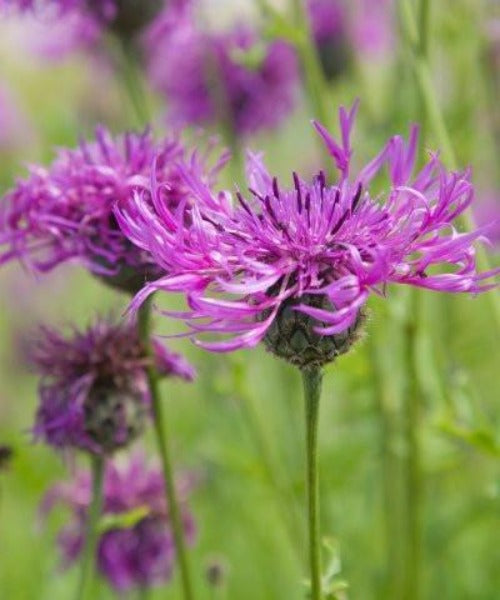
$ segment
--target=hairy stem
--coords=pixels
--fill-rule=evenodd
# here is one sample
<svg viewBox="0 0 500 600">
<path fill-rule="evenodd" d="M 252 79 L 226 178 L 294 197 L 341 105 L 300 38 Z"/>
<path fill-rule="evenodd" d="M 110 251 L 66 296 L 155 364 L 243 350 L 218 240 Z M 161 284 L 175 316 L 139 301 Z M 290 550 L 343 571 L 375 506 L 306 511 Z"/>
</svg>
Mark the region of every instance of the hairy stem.
<svg viewBox="0 0 500 600">
<path fill-rule="evenodd" d="M 91 456 L 92 493 L 91 502 L 88 510 L 85 529 L 84 546 L 82 553 L 80 577 L 76 595 L 76 600 L 83 600 L 90 598 L 89 591 L 93 580 L 94 568 L 96 557 L 96 548 L 98 536 L 98 526 L 102 508 L 102 498 L 105 463 L 103 456 Z"/>
<path fill-rule="evenodd" d="M 319 405 L 321 392 L 322 372 L 319 367 L 302 371 L 305 406 L 306 438 L 307 475 L 306 488 L 307 486 L 308 507 L 309 551 L 311 586 L 311 600 L 321 600 L 322 596 L 321 575 L 322 570 L 321 563 L 321 549 L 319 517 L 319 495 L 318 457 L 317 438 L 319 415 Z"/>
<path fill-rule="evenodd" d="M 148 382 L 150 391 L 153 413 L 154 429 L 162 467 L 165 490 L 174 535 L 174 539 L 180 572 L 184 600 L 190 600 L 194 598 L 191 581 L 187 550 L 181 512 L 176 493 L 173 468 L 170 454 L 167 428 L 165 422 L 159 389 L 157 372 L 152 364 L 147 369 Z M 152 357 L 150 328 L 151 316 L 151 304 L 149 300 L 142 305 L 139 313 L 138 327 L 141 340 L 148 350 L 148 354 Z"/>
</svg>

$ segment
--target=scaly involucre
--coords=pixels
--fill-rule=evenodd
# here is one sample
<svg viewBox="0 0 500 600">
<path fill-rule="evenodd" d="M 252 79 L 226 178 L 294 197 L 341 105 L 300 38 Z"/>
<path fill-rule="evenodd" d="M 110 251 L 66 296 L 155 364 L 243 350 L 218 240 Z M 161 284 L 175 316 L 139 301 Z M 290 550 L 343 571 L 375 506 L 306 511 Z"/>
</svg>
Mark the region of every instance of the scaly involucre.
<svg viewBox="0 0 500 600">
<path fill-rule="evenodd" d="M 208 183 L 212 182 L 218 167 L 222 164 L 223 158 L 215 168 L 204 173 L 206 157 L 195 152 L 189 154 L 177 138 L 166 139 L 159 143 L 154 142 L 149 129 L 140 134 L 128 133 L 115 138 L 103 127 L 98 127 L 94 142 L 82 141 L 77 149 L 61 149 L 50 167 L 33 166 L 27 179 L 18 181 L 14 188 L 7 192 L 0 205 L 0 265 L 15 258 L 38 272 L 45 272 L 70 259 L 79 259 L 91 272 L 104 278 L 112 285 L 133 293 L 147 280 L 162 274 L 146 252 L 132 245 L 120 231 L 113 214 L 113 207 L 116 202 L 125 200 L 140 192 L 143 200 L 150 196 L 151 172 L 154 160 L 156 180 L 162 185 L 161 201 L 174 209 L 186 199 L 187 189 L 180 175 L 177 163 L 185 161 Z"/>
<path fill-rule="evenodd" d="M 101 573 L 116 590 L 123 591 L 133 588 L 145 588 L 165 582 L 170 578 L 175 560 L 175 546 L 169 518 L 168 508 L 164 495 L 164 483 L 160 469 L 147 463 L 142 454 L 136 452 L 125 466 L 108 463 L 105 473 L 103 497 L 103 524 L 108 522 L 109 526 L 100 533 L 97 550 L 97 564 Z M 41 512 L 44 517 L 58 503 L 66 506 L 72 511 L 72 520 L 60 533 L 58 540 L 65 567 L 71 565 L 79 556 L 83 547 L 87 510 L 91 499 L 91 482 L 88 472 L 78 472 L 72 482 L 56 484 L 48 491 L 41 504 Z M 183 521 L 188 541 L 192 542 L 195 534 L 194 521 L 186 506 L 188 492 L 192 484 L 188 477 L 184 476 L 178 483 L 178 492 L 181 498 Z"/>
<path fill-rule="evenodd" d="M 116 323 L 101 318 L 85 331 L 74 330 L 70 336 L 65 336 L 53 329 L 44 327 L 30 351 L 30 358 L 40 377 L 39 393 L 40 399 L 34 430 L 35 436 L 57 448 L 78 448 L 94 454 L 107 454 L 132 442 L 142 431 L 150 413 L 150 399 L 146 371 L 149 365 L 156 367 L 161 375 L 176 376 L 188 381 L 194 378 L 195 372 L 185 359 L 162 346 L 158 340 L 154 340 L 154 358 L 150 359 L 138 336 L 136 324 L 131 321 Z"/>
<path fill-rule="evenodd" d="M 453 224 L 471 203 L 474 193 L 469 170 L 449 173 L 434 154 L 418 173 L 412 175 L 416 159 L 418 128 L 413 126 L 407 143 L 400 135 L 392 137 L 377 156 L 356 174 L 351 173 L 351 134 L 357 107 L 356 103 L 351 110 L 340 109 L 341 142 L 337 142 L 320 124 L 314 123 L 339 172 L 338 182 L 330 185 L 321 171 L 308 182 L 294 173 L 292 187 L 286 187 L 270 176 L 258 156 L 250 155 L 248 163 L 249 196 L 245 198 L 238 192 L 234 203 L 228 195 L 215 196 L 193 172 L 183 169 L 184 180 L 197 200 L 188 223 L 183 212 L 153 211 L 137 196 L 132 211 L 122 204 L 117 213 L 123 230 L 136 243 L 147 249 L 169 275 L 147 285 L 137 296 L 133 304 L 136 308 L 153 291 L 185 292 L 189 310 L 175 315 L 188 322 L 192 336 L 206 349 L 224 351 L 253 346 L 265 337 L 280 310 L 290 307 L 314 320 L 315 332 L 323 336 L 341 334 L 356 323 L 362 307 L 371 293 L 384 295 L 388 284 L 399 283 L 445 292 L 466 292 L 474 294 L 490 288 L 493 284 L 483 282 L 499 271 L 476 272 L 474 243 L 486 233 L 487 226 L 462 234 Z M 377 198 L 370 191 L 371 181 L 387 167 L 389 183 Z M 222 340 L 206 341 L 201 334 L 224 335 Z"/>
</svg>

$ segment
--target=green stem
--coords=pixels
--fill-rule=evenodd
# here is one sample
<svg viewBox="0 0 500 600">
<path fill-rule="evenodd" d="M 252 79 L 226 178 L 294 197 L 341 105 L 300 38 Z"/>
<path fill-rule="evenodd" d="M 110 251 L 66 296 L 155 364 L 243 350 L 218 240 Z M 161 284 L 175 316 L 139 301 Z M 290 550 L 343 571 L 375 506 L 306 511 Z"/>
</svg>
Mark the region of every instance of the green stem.
<svg viewBox="0 0 500 600">
<path fill-rule="evenodd" d="M 88 510 L 85 530 L 84 545 L 81 561 L 81 568 L 79 581 L 76 596 L 76 600 L 84 600 L 89 596 L 88 591 L 92 583 L 98 534 L 98 526 L 102 508 L 102 495 L 105 463 L 103 457 L 99 456 L 91 456 L 92 486 L 92 494 L 91 503 Z"/>
<path fill-rule="evenodd" d="M 150 588 L 144 585 L 139 588 L 138 591 L 137 599 L 140 600 L 149 600 L 150 596 Z"/>
<path fill-rule="evenodd" d="M 420 596 L 420 559 L 422 538 L 421 531 L 420 506 L 422 493 L 422 487 L 420 461 L 420 449 L 418 441 L 420 393 L 418 383 L 416 339 L 417 335 L 419 304 L 418 291 L 411 290 L 405 330 L 406 362 L 408 367 L 406 395 L 405 400 L 405 427 L 406 451 L 405 485 L 406 491 L 406 523 L 405 582 L 403 590 L 403 597 L 408 600 L 417 600 Z"/>
<path fill-rule="evenodd" d="M 312 368 L 302 371 L 305 406 L 306 434 L 307 476 L 308 514 L 310 571 L 311 581 L 311 600 L 321 600 L 322 596 L 321 579 L 321 557 L 319 511 L 319 499 L 318 495 L 319 489 L 317 438 L 319 415 L 319 405 L 321 392 L 322 372 L 320 368 Z"/>
<path fill-rule="evenodd" d="M 433 130 L 439 144 L 444 162 L 452 169 L 456 170 L 458 164 L 455 151 L 435 91 L 427 55 L 428 41 L 428 32 L 422 33 L 417 27 L 414 12 L 409 0 L 400 0 L 400 11 L 403 34 L 413 52 L 413 64 L 416 81 L 419 87 L 430 126 Z M 480 245 L 477 249 L 477 263 L 480 271 L 487 271 L 491 269 L 489 258 L 485 248 Z M 493 292 L 487 295 L 490 300 L 492 312 L 498 328 L 500 325 L 500 304 L 498 294 Z M 473 230 L 475 226 L 474 219 L 470 209 L 461 216 L 461 225 L 467 230 Z M 420 26 L 428 21 L 428 8 L 423 7 L 421 11 Z M 424 0 L 426 5 L 428 0 Z"/>
<path fill-rule="evenodd" d="M 244 367 L 241 363 L 233 361 L 233 389 L 237 394 L 245 423 L 254 440 L 256 446 L 259 452 L 268 482 L 274 489 L 279 506 L 280 515 L 282 516 L 284 525 L 292 544 L 296 555 L 299 560 L 303 560 L 303 541 L 297 535 L 298 512 L 296 498 L 292 496 L 286 476 L 273 451 L 273 447 L 261 418 L 259 412 L 247 390 L 248 386 L 246 385 Z"/>
<path fill-rule="evenodd" d="M 328 129 L 330 128 L 330 119 L 326 104 L 328 86 L 324 76 L 317 48 L 312 33 L 310 20 L 306 6 L 305 0 L 291 0 L 297 36 L 295 44 L 302 70 L 307 97 L 312 111 L 312 116 Z M 320 156 L 324 157 L 325 171 L 329 171 L 333 160 L 319 136 L 315 136 L 319 148 Z"/>
<path fill-rule="evenodd" d="M 375 396 L 380 428 L 380 443 L 383 497 L 383 508 L 385 532 L 385 573 L 383 595 L 388 600 L 399 600 L 403 597 L 402 590 L 404 563 L 403 549 L 405 540 L 402 534 L 403 512 L 406 503 L 403 494 L 401 471 L 401 461 L 397 451 L 398 445 L 399 423 L 398 418 L 399 414 L 398 405 L 399 391 L 393 371 L 394 366 L 385 353 L 379 351 L 393 341 L 398 332 L 391 332 L 389 319 L 380 314 L 378 328 L 374 328 L 368 339 L 373 375 Z"/>
<path fill-rule="evenodd" d="M 298 35 L 298 39 L 296 43 L 297 50 L 302 67 L 308 96 L 310 102 L 314 117 L 320 121 L 323 125 L 328 126 L 329 121 L 328 117 L 328 113 L 325 106 L 325 91 L 327 87 L 323 74 L 317 50 L 312 36 L 310 20 L 304 0 L 292 0 L 292 7 L 294 16 L 294 20 Z"/>
<path fill-rule="evenodd" d="M 147 370 L 148 381 L 151 397 L 153 416 L 154 429 L 162 467 L 165 489 L 174 536 L 177 558 L 179 564 L 184 600 L 192 600 L 193 596 L 187 550 L 181 513 L 176 493 L 173 469 L 169 448 L 168 436 L 159 389 L 158 375 L 154 366 L 150 365 Z M 148 350 L 148 354 L 152 357 L 150 329 L 151 313 L 151 300 L 144 303 L 139 311 L 138 327 L 141 340 Z"/>
<path fill-rule="evenodd" d="M 429 0 L 420 0 L 419 7 L 419 52 L 421 56 L 427 59 L 429 51 L 429 45 L 430 13 L 430 4 Z"/>
<path fill-rule="evenodd" d="M 109 36 L 108 45 L 110 53 L 115 59 L 119 76 L 122 84 L 134 113 L 136 122 L 138 127 L 144 127 L 150 123 L 151 119 L 151 113 L 141 71 L 139 67 L 137 54 L 133 44 L 117 36 Z"/>
</svg>

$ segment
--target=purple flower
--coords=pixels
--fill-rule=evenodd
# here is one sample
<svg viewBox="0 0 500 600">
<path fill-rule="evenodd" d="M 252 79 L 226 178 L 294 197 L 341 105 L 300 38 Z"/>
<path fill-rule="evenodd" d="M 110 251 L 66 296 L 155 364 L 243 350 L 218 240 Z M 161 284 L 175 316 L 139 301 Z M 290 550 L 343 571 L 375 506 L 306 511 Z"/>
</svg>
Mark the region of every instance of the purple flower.
<svg viewBox="0 0 500 600">
<path fill-rule="evenodd" d="M 151 81 L 157 90 L 166 96 L 170 107 L 170 119 L 177 124 L 203 124 L 228 118 L 235 131 L 241 134 L 250 134 L 259 130 L 272 128 L 280 124 L 290 112 L 293 106 L 297 89 L 298 75 L 296 56 L 291 46 L 279 39 L 264 45 L 259 39 L 257 33 L 247 27 L 235 27 L 230 32 L 214 33 L 202 29 L 195 21 L 192 1 L 174 5 L 159 18 L 150 30 L 145 43 Z"/>
<path fill-rule="evenodd" d="M 313 36 L 316 43 L 325 76 L 329 79 L 333 79 L 349 66 L 351 55 L 355 54 L 372 59 L 388 53 L 393 44 L 392 19 L 392 0 L 353 0 L 348 6 L 341 0 L 308 0 L 307 5 Z"/>
<path fill-rule="evenodd" d="M 34 15 L 45 27 L 47 31 L 55 27 L 60 31 L 64 38 L 63 45 L 54 40 L 55 47 L 59 45 L 61 49 L 73 49 L 82 46 L 90 46 L 98 42 L 104 31 L 109 30 L 128 41 L 133 40 L 137 33 L 147 26 L 164 7 L 165 0 L 142 0 L 140 8 L 135 0 L 0 0 L 0 10 L 9 14 L 21 13 Z"/>
<path fill-rule="evenodd" d="M 108 463 L 105 475 L 103 498 L 102 530 L 98 542 L 96 561 L 100 572 L 117 591 L 125 591 L 135 587 L 143 588 L 161 584 L 170 578 L 175 562 L 175 545 L 169 519 L 168 508 L 164 495 L 164 484 L 160 470 L 146 463 L 142 455 L 136 453 L 126 466 Z M 72 522 L 61 531 L 58 542 L 66 566 L 71 565 L 79 556 L 83 547 L 86 517 L 91 495 L 91 482 L 88 472 L 79 472 L 71 483 L 59 483 L 49 490 L 42 502 L 41 512 L 44 516 L 59 502 L 69 508 L 72 514 Z M 195 530 L 193 519 L 186 507 L 187 493 L 191 484 L 185 479 L 180 486 L 184 525 L 188 542 L 194 541 Z"/>
<path fill-rule="evenodd" d="M 125 322 L 114 324 L 105 320 L 99 320 L 85 331 L 81 332 L 74 330 L 71 336 L 65 338 L 57 331 L 42 327 L 40 336 L 30 353 L 30 358 L 41 378 L 39 389 L 40 400 L 34 429 L 35 435 L 56 448 L 76 447 L 96 454 L 109 453 L 128 444 L 141 433 L 149 416 L 150 400 L 146 369 L 150 363 L 145 349 L 139 339 L 135 322 Z M 190 382 L 194 376 L 194 371 L 182 357 L 172 353 L 155 340 L 155 366 L 162 375 L 178 376 Z"/>
<path fill-rule="evenodd" d="M 354 47 L 362 54 L 371 60 L 376 57 L 387 55 L 394 47 L 394 17 L 396 10 L 393 0 L 357 0 L 354 3 L 351 23 L 352 37 Z"/>
<path fill-rule="evenodd" d="M 312 32 L 316 42 L 319 44 L 328 40 L 334 37 L 343 35 L 346 24 L 346 13 L 344 3 L 340 0 L 307 0 L 307 7 L 311 20 Z"/>
<path fill-rule="evenodd" d="M 79 259 L 93 273 L 101 277 L 110 285 L 129 292 L 135 292 L 146 280 L 160 276 L 161 272 L 145 251 L 132 245 L 120 231 L 113 214 L 113 205 L 119 201 L 125 201 L 140 193 L 143 199 L 150 196 L 150 179 L 153 160 L 162 203 L 169 204 L 173 208 L 186 201 L 186 188 L 179 174 L 177 162 L 189 161 L 208 181 L 212 181 L 217 170 L 224 162 L 221 158 L 215 169 L 204 174 L 206 156 L 199 156 L 195 151 L 191 156 L 177 139 L 166 139 L 159 143 L 155 143 L 149 130 L 141 134 L 128 133 L 114 139 L 106 129 L 99 127 L 94 142 L 83 142 L 75 149 L 60 149 L 50 168 L 33 166 L 27 179 L 18 181 L 14 188 L 8 192 L 0 205 L 0 265 L 15 257 L 36 271 L 43 273 L 71 259 Z"/>
<path fill-rule="evenodd" d="M 452 223 L 470 205 L 474 194 L 469 171 L 448 173 L 435 154 L 416 175 L 412 175 L 417 149 L 418 127 L 412 127 L 408 143 L 401 136 L 392 137 L 377 156 L 356 173 L 352 173 L 351 133 L 358 104 L 349 111 L 340 108 L 341 142 L 337 142 L 320 124 L 314 123 L 340 174 L 336 184 L 328 183 L 322 171 L 307 182 L 294 173 L 292 186 L 285 186 L 267 172 L 258 155 L 249 155 L 248 173 L 250 196 L 237 195 L 235 204 L 228 195 L 219 195 L 218 208 L 210 189 L 191 172 L 184 170 L 184 178 L 199 202 L 194 204 L 192 220 L 188 227 L 182 214 L 152 214 L 137 196 L 134 210 L 116 209 L 125 234 L 151 252 L 169 275 L 147 285 L 134 301 L 136 307 L 155 290 L 186 293 L 188 309 L 185 313 L 171 313 L 189 323 L 192 335 L 202 347 L 216 351 L 229 351 L 253 346 L 264 339 L 272 347 L 290 327 L 293 343 L 307 355 L 296 359 L 300 367 L 322 361 L 316 350 L 326 344 L 329 358 L 346 350 L 362 317 L 362 308 L 372 292 L 384 296 L 388 284 L 399 283 L 440 291 L 477 293 L 494 286 L 484 282 L 496 272 L 476 273 L 473 242 L 482 239 L 488 227 L 461 234 Z M 389 184 L 380 195 L 372 191 L 371 182 L 387 166 Z M 205 333 L 229 338 L 215 341 L 202 340 Z"/>
<path fill-rule="evenodd" d="M 333 79 L 344 71 L 349 63 L 350 57 L 349 24 L 348 17 L 344 3 L 338 0 L 308 0 L 307 5 L 313 35 L 317 48 L 323 71 L 327 79 Z"/>
</svg>

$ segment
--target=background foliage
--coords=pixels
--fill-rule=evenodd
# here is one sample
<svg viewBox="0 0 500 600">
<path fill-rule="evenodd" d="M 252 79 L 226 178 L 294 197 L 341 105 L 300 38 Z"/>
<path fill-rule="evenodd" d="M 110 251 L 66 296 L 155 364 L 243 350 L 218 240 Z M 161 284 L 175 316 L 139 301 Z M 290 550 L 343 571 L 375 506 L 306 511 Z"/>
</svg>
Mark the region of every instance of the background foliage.
<svg viewBox="0 0 500 600">
<path fill-rule="evenodd" d="M 349 599 L 385 598 L 391 569 L 396 571 L 404 549 L 398 546 L 404 524 L 405 463 L 408 441 L 404 397 L 416 377 L 420 388 L 417 435 L 420 445 L 419 515 L 422 523 L 423 597 L 431 599 L 498 599 L 500 552 L 500 468 L 498 337 L 493 327 L 488 299 L 417 294 L 412 298 L 404 292 L 389 291 L 389 301 L 372 299 L 366 335 L 355 351 L 327 369 L 320 426 L 322 530 L 330 539 L 339 579 L 347 581 Z M 194 385 L 164 382 L 166 413 L 175 434 L 174 449 L 177 465 L 195 472 L 200 480 L 191 502 L 200 533 L 192 555 L 201 598 L 211 598 L 204 571 L 214 557 L 227 567 L 226 597 L 232 600 L 304 598 L 298 577 L 305 572 L 305 531 L 300 509 L 303 502 L 304 439 L 300 380 L 294 369 L 273 359 L 261 348 L 224 357 L 206 353 L 180 340 L 172 344 L 187 355 L 200 371 Z M 42 320 L 56 324 L 74 321 L 84 325 L 97 310 L 124 311 L 127 298 L 105 288 L 77 267 L 69 267 L 37 281 L 14 264 L 0 271 L 0 443 L 12 444 L 16 453 L 9 470 L 0 474 L 0 599 L 69 599 L 75 584 L 76 569 L 61 573 L 53 536 L 65 517 L 61 512 L 42 525 L 37 518 L 37 503 L 50 484 L 67 475 L 63 461 L 49 449 L 30 441 L 37 382 L 24 366 L 23 351 L 34 324 Z M 18 146 L 0 151 L 0 184 L 4 190 L 28 161 L 49 159 L 53 145 L 72 145 L 102 120 L 116 131 L 134 125 L 134 116 L 115 80 L 95 70 L 90 57 L 76 54 L 52 65 L 22 51 L 23 40 L 12 26 L 0 22 L 0 71 L 16 96 L 18 108 L 26 118 L 26 129 Z M 460 164 L 473 164 L 479 202 L 498 187 L 498 112 L 498 104 L 486 30 L 494 15 L 494 3 L 465 0 L 444 0 L 432 6 L 431 50 L 434 78 Z M 336 81 L 329 92 L 331 109 L 360 97 L 362 102 L 355 147 L 358 161 L 371 156 L 388 134 L 407 129 L 407 122 L 424 120 L 409 61 L 408 49 L 398 40 L 392 59 L 382 64 L 360 63 Z M 307 103 L 303 101 L 280 132 L 250 140 L 252 149 L 263 148 L 272 170 L 286 178 L 292 170 L 311 171 L 318 159 Z M 417 351 L 414 374 L 408 372 L 405 332 L 413 310 L 418 310 Z M 175 581 L 167 591 L 151 593 L 151 598 L 179 598 Z M 436 141 L 424 123 L 427 148 L 436 148 Z M 213 13 L 231 10 L 227 4 L 211 2 Z M 162 320 L 157 330 L 167 334 L 175 328 Z M 103 584 L 100 599 L 113 597 Z"/>
</svg>

